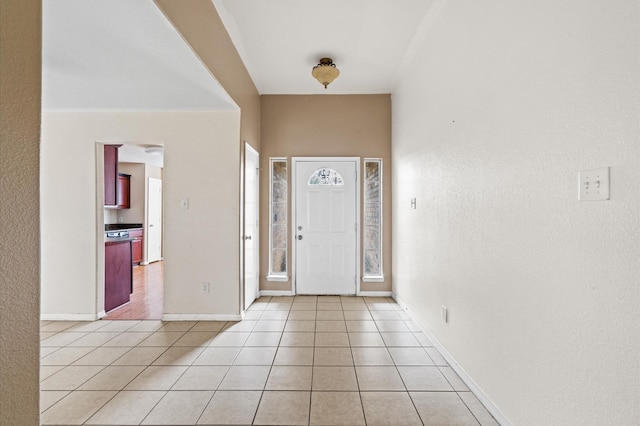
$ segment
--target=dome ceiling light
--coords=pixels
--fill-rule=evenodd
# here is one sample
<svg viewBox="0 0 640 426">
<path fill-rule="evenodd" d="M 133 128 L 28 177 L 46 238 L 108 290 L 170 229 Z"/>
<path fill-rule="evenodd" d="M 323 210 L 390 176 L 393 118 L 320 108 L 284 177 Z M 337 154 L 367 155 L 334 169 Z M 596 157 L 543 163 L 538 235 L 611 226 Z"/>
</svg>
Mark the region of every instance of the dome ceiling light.
<svg viewBox="0 0 640 426">
<path fill-rule="evenodd" d="M 331 58 L 321 58 L 319 64 L 312 68 L 312 76 L 318 80 L 325 88 L 339 76 L 340 72 L 336 67 Z"/>
</svg>

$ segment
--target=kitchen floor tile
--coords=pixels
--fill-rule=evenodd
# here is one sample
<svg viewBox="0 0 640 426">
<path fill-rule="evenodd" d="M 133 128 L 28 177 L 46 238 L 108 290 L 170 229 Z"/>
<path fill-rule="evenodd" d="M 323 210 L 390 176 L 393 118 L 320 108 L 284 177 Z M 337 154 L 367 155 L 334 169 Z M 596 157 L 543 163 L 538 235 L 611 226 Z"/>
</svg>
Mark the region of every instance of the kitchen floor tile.
<svg viewBox="0 0 640 426">
<path fill-rule="evenodd" d="M 293 310 L 288 313 L 287 321 L 309 320 L 315 320 L 317 315 L 317 311 L 313 310 Z"/>
<path fill-rule="evenodd" d="M 365 421 L 360 396 L 358 392 L 312 392 L 311 397 L 310 425 L 365 425 Z"/>
<path fill-rule="evenodd" d="M 452 387 L 441 372 L 434 366 L 424 366 L 410 367 L 402 366 L 397 368 L 406 386 L 409 391 L 453 391 Z"/>
<path fill-rule="evenodd" d="M 139 344 L 139 346 L 170 346 L 174 344 L 177 340 L 186 333 L 183 331 L 164 331 L 163 332 L 161 328 L 160 331 L 155 332 L 148 337 Z"/>
<path fill-rule="evenodd" d="M 212 341 L 209 346 L 211 347 L 230 346 L 242 346 L 245 342 L 249 336 L 250 332 L 236 332 L 222 331 L 217 334 Z"/>
<path fill-rule="evenodd" d="M 216 390 L 229 369 L 229 366 L 190 366 L 172 387 L 171 390 L 179 390 L 183 391 L 192 390 Z"/>
<path fill-rule="evenodd" d="M 255 419 L 255 424 L 264 425 L 305 425 L 309 423 L 310 392 L 279 391 L 265 391 L 259 404 Z"/>
<path fill-rule="evenodd" d="M 164 396 L 152 410 L 144 419 L 141 424 L 144 425 L 195 425 L 213 395 L 213 391 L 169 391 Z"/>
<path fill-rule="evenodd" d="M 69 347 L 86 346 L 92 347 L 104 345 L 105 344 L 112 339 L 118 336 L 121 332 L 108 332 L 98 331 L 96 332 L 92 332 L 72 342 L 68 345 Z"/>
<path fill-rule="evenodd" d="M 187 366 L 149 366 L 124 388 L 126 390 L 130 391 L 137 390 L 169 390 L 186 370 Z"/>
<path fill-rule="evenodd" d="M 366 421 L 368 426 L 418 426 L 423 424 L 407 392 L 361 392 L 362 403 Z"/>
<path fill-rule="evenodd" d="M 173 344 L 173 346 L 208 346 L 214 338 L 217 332 L 211 331 L 206 332 L 200 331 L 188 331 Z"/>
<path fill-rule="evenodd" d="M 284 330 L 286 332 L 315 332 L 315 320 L 293 320 L 289 319 L 286 323 Z M 305 310 L 300 312 L 306 312 Z"/>
<path fill-rule="evenodd" d="M 373 366 L 356 366 L 356 373 L 359 389 L 362 391 L 406 391 L 405 386 L 396 368 L 397 367 Z"/>
<path fill-rule="evenodd" d="M 316 347 L 314 354 L 314 365 L 331 366 L 337 366 L 341 365 L 345 366 L 349 366 L 353 365 L 353 360 L 350 348 Z"/>
<path fill-rule="evenodd" d="M 200 354 L 204 351 L 204 347 L 174 346 L 170 347 L 155 360 L 152 365 L 191 365 Z"/>
<path fill-rule="evenodd" d="M 203 350 L 198 357 L 194 360 L 193 365 L 231 365 L 242 348 L 240 347 L 208 347 Z"/>
<path fill-rule="evenodd" d="M 218 331 L 222 330 L 225 326 L 227 322 L 221 321 L 200 321 L 194 325 L 189 331 L 194 332 L 198 331 L 202 332 L 209 331 Z"/>
<path fill-rule="evenodd" d="M 130 350 L 132 348 L 126 347 L 98 347 L 73 363 L 73 365 L 110 365 Z"/>
<path fill-rule="evenodd" d="M 319 320 L 344 320 L 344 315 L 343 311 L 339 310 L 320 310 L 316 311 L 316 319 Z"/>
<path fill-rule="evenodd" d="M 113 391 L 76 391 L 70 393 L 65 397 L 42 413 L 40 419 L 41 425 L 81 425 L 110 400 L 117 393 Z"/>
<path fill-rule="evenodd" d="M 350 320 L 346 320 L 346 325 L 348 332 L 378 332 L 378 330 L 375 321 Z"/>
<path fill-rule="evenodd" d="M 451 367 L 439 367 L 440 372 L 443 374 L 449 383 L 455 391 L 464 392 L 469 391 L 468 387 L 465 384 L 462 380 L 455 372 Z"/>
<path fill-rule="evenodd" d="M 253 331 L 249 336 L 245 342 L 243 346 L 278 346 L 283 332 L 259 332 Z"/>
<path fill-rule="evenodd" d="M 345 321 L 330 321 L 316 320 L 316 332 L 347 332 Z"/>
<path fill-rule="evenodd" d="M 384 347 L 385 345 L 383 339 L 379 333 L 348 333 L 351 347 Z"/>
<path fill-rule="evenodd" d="M 399 366 L 411 366 L 434 365 L 434 363 L 422 347 L 390 347 L 388 349 L 395 364 Z"/>
<path fill-rule="evenodd" d="M 107 366 L 107 367 L 80 386 L 78 389 L 88 391 L 92 390 L 107 391 L 117 391 L 121 390 L 144 370 L 145 366 Z"/>
<path fill-rule="evenodd" d="M 71 332 L 61 331 L 63 332 L 58 332 L 51 336 L 41 341 L 41 346 L 52 346 L 61 347 L 66 346 L 71 343 L 89 334 L 85 332 Z"/>
<path fill-rule="evenodd" d="M 120 334 L 107 342 L 106 342 L 105 346 L 111 347 L 116 346 L 131 347 L 136 346 L 149 337 L 154 333 L 149 331 L 145 332 L 138 332 L 128 331 Z"/>
<path fill-rule="evenodd" d="M 353 347 L 352 352 L 354 361 L 354 365 L 394 365 L 393 361 L 386 347 Z"/>
<path fill-rule="evenodd" d="M 205 409 L 197 424 L 236 425 L 245 425 L 252 424 L 262 393 L 261 391 L 217 391 Z"/>
<path fill-rule="evenodd" d="M 415 338 L 412 333 L 404 332 L 380 332 L 381 335 L 387 347 L 421 347 L 420 343 Z"/>
<path fill-rule="evenodd" d="M 312 366 L 272 366 L 266 385 L 265 390 L 281 390 L 304 391 L 311 390 L 312 372 Z"/>
<path fill-rule="evenodd" d="M 276 356 L 273 365 L 299 365 L 297 366 L 313 365 L 313 358 L 314 352 L 312 347 L 284 347 L 280 346 L 277 350 Z"/>
<path fill-rule="evenodd" d="M 323 366 L 314 366 L 313 370 L 312 391 L 357 391 L 359 390 L 354 367 L 340 366 L 333 367 Z"/>
<path fill-rule="evenodd" d="M 40 391 L 40 412 L 43 412 L 69 394 L 72 391 Z"/>
<path fill-rule="evenodd" d="M 87 425 L 135 425 L 140 424 L 165 394 L 167 392 L 161 391 L 122 391 L 114 397 L 86 422 Z"/>
<path fill-rule="evenodd" d="M 271 367 L 269 366 L 231 366 L 219 387 L 220 390 L 263 390 Z"/>
<path fill-rule="evenodd" d="M 92 377 L 99 373 L 105 367 L 101 366 L 67 366 L 62 369 L 41 382 L 40 387 L 41 390 L 72 390 L 76 389 Z"/>
<path fill-rule="evenodd" d="M 425 424 L 444 425 L 478 426 L 478 422 L 464 403 L 455 392 L 411 392 L 410 396 L 420 416 Z"/>
<path fill-rule="evenodd" d="M 350 345 L 347 333 L 339 332 L 316 332 L 315 345 L 317 347 L 349 347 Z"/>
<path fill-rule="evenodd" d="M 259 320 L 253 330 L 253 332 L 282 332 L 285 326 L 286 320 Z"/>
<path fill-rule="evenodd" d="M 60 348 L 51 354 L 41 359 L 40 364 L 43 365 L 60 365 L 64 366 L 69 365 L 81 358 L 93 350 L 93 348 L 89 347 L 64 347 Z"/>
<path fill-rule="evenodd" d="M 315 333 L 309 332 L 284 332 L 281 339 L 280 344 L 281 347 L 313 347 L 315 339 Z"/>
<path fill-rule="evenodd" d="M 465 404 L 471 411 L 482 426 L 499 426 L 499 424 L 482 404 L 474 394 L 470 392 L 458 392 L 458 396 L 463 400 Z"/>
<path fill-rule="evenodd" d="M 243 347 L 238 354 L 233 363 L 233 365 L 272 365 L 277 349 L 277 347 Z"/>
<path fill-rule="evenodd" d="M 143 365 L 145 366 L 150 365 L 164 352 L 169 348 L 165 347 L 135 347 L 133 348 L 127 348 L 129 351 L 115 361 L 112 365 Z"/>
</svg>

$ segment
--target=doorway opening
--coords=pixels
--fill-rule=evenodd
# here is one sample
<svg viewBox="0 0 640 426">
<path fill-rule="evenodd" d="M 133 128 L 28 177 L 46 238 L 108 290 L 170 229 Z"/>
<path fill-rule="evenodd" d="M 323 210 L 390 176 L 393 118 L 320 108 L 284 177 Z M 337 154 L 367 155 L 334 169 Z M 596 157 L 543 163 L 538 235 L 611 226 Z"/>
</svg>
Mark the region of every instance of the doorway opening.
<svg viewBox="0 0 640 426">
<path fill-rule="evenodd" d="M 163 248 L 162 240 L 163 218 L 162 184 L 164 160 L 162 145 L 154 142 L 153 144 L 124 142 L 119 145 L 116 156 L 117 191 L 122 191 L 115 206 L 105 206 L 102 188 L 109 184 L 100 178 L 110 176 L 105 171 L 109 166 L 103 155 L 97 155 L 98 187 L 98 269 L 98 285 L 97 311 L 104 320 L 131 320 L 162 319 L 163 311 L 164 287 Z M 128 289 L 119 301 L 115 302 L 109 297 L 115 286 Z M 126 259 L 119 259 L 115 265 L 110 253 L 114 250 L 114 245 L 120 245 L 120 251 Z M 120 270 L 118 278 L 114 278 L 110 273 L 115 269 Z M 103 152 L 105 144 L 98 144 L 98 153 Z"/>
</svg>

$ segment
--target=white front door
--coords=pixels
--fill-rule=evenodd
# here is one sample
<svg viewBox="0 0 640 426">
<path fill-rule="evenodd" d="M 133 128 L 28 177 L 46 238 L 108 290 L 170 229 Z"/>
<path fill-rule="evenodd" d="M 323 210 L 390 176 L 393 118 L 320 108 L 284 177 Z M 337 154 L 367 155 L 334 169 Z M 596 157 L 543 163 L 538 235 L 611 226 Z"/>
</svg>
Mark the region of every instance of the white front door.
<svg viewBox="0 0 640 426">
<path fill-rule="evenodd" d="M 293 158 L 294 169 L 294 231 L 296 292 L 300 294 L 337 295 L 352 295 L 356 293 L 357 272 L 358 204 L 358 191 L 357 178 L 360 160 L 356 158 L 314 159 L 310 158 Z"/>
<path fill-rule="evenodd" d="M 145 237 L 147 249 L 147 257 L 146 261 L 149 263 L 162 260 L 162 180 L 153 178 L 149 178 L 148 185 L 148 231 Z"/>
<path fill-rule="evenodd" d="M 249 145 L 245 143 L 244 192 L 244 309 L 247 309 L 257 297 L 258 293 L 258 228 L 259 190 L 259 154 Z"/>
</svg>

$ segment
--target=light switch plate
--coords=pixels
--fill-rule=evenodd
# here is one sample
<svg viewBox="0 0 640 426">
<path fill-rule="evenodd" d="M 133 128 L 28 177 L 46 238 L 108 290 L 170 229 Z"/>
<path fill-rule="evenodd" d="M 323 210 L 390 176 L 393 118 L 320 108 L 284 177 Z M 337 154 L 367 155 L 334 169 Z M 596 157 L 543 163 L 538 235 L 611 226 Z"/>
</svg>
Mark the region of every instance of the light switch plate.
<svg viewBox="0 0 640 426">
<path fill-rule="evenodd" d="M 610 196 L 609 173 L 610 167 L 605 167 L 603 168 L 581 171 L 579 173 L 579 200 L 584 201 L 594 201 L 609 200 Z"/>
</svg>

